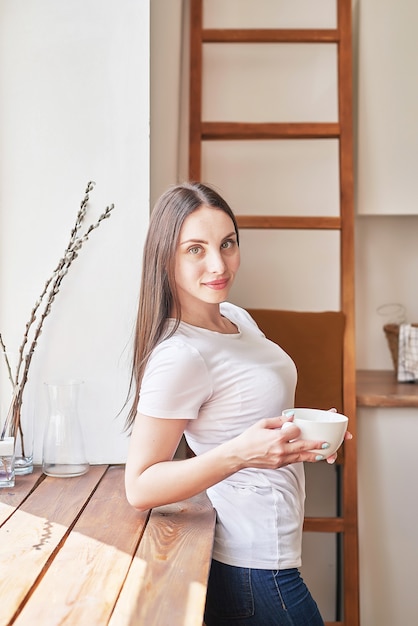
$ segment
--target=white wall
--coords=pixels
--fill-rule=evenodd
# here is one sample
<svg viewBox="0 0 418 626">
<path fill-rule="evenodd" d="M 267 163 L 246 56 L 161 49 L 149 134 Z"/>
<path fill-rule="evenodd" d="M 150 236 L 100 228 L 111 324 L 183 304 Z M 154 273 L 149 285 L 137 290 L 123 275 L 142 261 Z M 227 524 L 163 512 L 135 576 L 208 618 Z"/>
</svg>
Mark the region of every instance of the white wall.
<svg viewBox="0 0 418 626">
<path fill-rule="evenodd" d="M 416 624 L 418 612 L 418 597 L 416 589 L 417 517 L 416 479 L 418 472 L 418 461 L 416 451 L 416 442 L 418 438 L 418 410 L 411 408 L 395 409 L 361 408 L 358 417 L 359 489 L 359 530 L 360 544 L 361 626 L 391 626 Z"/>
<path fill-rule="evenodd" d="M 413 78 L 418 62 L 418 49 L 415 43 L 416 25 L 418 18 L 418 5 L 415 0 L 356 0 L 359 42 L 358 46 L 361 63 L 358 68 L 358 105 L 361 112 L 358 121 L 358 154 L 359 166 L 357 174 L 358 192 L 358 210 L 360 214 L 385 215 L 399 214 L 416 215 L 418 211 L 416 168 L 418 157 L 418 146 L 416 126 L 416 112 L 418 105 L 418 82 Z"/>
<path fill-rule="evenodd" d="M 418 6 L 414 0 L 400 0 L 396 3 L 386 0 L 353 0 L 353 12 L 355 65 L 354 69 L 356 164 L 356 206 L 358 214 L 356 228 L 356 287 L 357 359 L 358 367 L 365 369 L 392 369 L 392 363 L 382 327 L 386 322 L 397 321 L 396 307 L 385 305 L 398 304 L 405 309 L 405 321 L 414 322 L 418 321 L 418 301 L 414 287 L 418 269 L 417 241 L 418 235 L 418 211 L 416 165 L 418 154 L 418 135 L 416 131 L 416 106 L 418 102 L 417 82 L 412 79 L 418 60 L 418 50 L 410 33 L 416 21 Z"/>
<path fill-rule="evenodd" d="M 33 305 L 66 246 L 88 180 L 96 181 L 96 187 L 91 196 L 89 219 L 94 222 L 107 204 L 116 204 L 112 216 L 94 231 L 69 272 L 46 323 L 38 347 L 38 374 L 31 384 L 37 387 L 35 461 L 40 462 L 43 424 L 46 416 L 46 394 L 41 382 L 58 378 L 79 378 L 84 380 L 79 409 L 90 462 L 122 462 L 126 453 L 126 436 L 122 433 L 123 417 L 116 418 L 125 398 L 129 380 L 130 345 L 138 290 L 143 241 L 149 214 L 149 0 L 2 0 L 0 7 L 0 230 L 0 329 L 9 350 L 17 350 Z"/>
<path fill-rule="evenodd" d="M 393 365 L 383 329 L 384 323 L 400 321 L 395 318 L 402 309 L 398 306 L 384 306 L 389 304 L 402 305 L 405 311 L 405 321 L 418 322 L 418 302 L 416 286 L 418 271 L 418 216 L 358 216 L 356 224 L 356 327 L 357 361 L 358 369 L 392 369 Z"/>
</svg>

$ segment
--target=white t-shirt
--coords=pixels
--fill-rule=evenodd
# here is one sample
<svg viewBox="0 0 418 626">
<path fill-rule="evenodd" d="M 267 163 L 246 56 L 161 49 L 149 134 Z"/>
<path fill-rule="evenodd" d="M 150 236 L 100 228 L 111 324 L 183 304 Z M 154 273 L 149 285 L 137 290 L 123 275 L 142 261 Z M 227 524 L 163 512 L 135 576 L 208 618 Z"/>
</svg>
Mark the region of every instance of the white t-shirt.
<svg viewBox="0 0 418 626">
<path fill-rule="evenodd" d="M 236 436 L 260 419 L 282 415 L 282 410 L 293 406 L 297 374 L 293 361 L 280 347 L 267 339 L 246 311 L 229 303 L 222 303 L 221 313 L 238 327 L 238 334 L 224 334 L 197 327 L 182 322 L 173 336 L 161 342 L 154 350 L 147 364 L 141 388 L 138 411 L 149 416 L 190 420 L 184 433 L 190 448 L 198 455 Z M 217 513 L 213 558 L 229 565 L 265 569 L 285 569 L 300 566 L 305 493 L 303 464 L 299 463 L 275 470 L 247 469 L 241 470 L 206 491 Z"/>
</svg>

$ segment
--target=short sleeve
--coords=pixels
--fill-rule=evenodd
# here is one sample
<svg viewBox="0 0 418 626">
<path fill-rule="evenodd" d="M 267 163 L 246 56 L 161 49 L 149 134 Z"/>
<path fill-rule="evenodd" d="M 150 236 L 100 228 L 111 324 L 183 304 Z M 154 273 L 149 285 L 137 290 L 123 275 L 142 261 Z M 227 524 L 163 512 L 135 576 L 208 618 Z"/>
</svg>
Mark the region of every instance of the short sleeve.
<svg viewBox="0 0 418 626">
<path fill-rule="evenodd" d="M 210 397 L 212 390 L 210 377 L 203 359 L 196 349 L 184 342 L 175 338 L 171 338 L 156 346 L 147 364 L 142 382 L 138 407 L 138 412 L 154 417 L 180 419 L 196 419 L 203 403 Z"/>
</svg>

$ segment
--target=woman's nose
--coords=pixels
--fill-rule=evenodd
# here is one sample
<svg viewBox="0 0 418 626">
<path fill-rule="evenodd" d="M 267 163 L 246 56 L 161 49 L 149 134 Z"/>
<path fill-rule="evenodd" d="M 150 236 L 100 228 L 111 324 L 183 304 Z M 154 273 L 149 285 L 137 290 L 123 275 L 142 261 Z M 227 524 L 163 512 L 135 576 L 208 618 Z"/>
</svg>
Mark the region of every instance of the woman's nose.
<svg viewBox="0 0 418 626">
<path fill-rule="evenodd" d="M 222 273 L 225 268 L 225 264 L 224 260 L 220 251 L 212 251 L 207 258 L 209 271 L 213 273 Z"/>
</svg>

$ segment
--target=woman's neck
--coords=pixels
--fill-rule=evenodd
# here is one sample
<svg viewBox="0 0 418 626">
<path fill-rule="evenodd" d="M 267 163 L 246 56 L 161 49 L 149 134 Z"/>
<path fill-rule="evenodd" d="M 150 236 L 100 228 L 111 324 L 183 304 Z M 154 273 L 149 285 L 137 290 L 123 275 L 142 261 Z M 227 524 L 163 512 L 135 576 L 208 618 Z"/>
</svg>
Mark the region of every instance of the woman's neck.
<svg viewBox="0 0 418 626">
<path fill-rule="evenodd" d="M 218 304 L 198 311 L 182 310 L 180 320 L 193 326 L 225 334 L 233 334 L 238 332 L 236 325 L 227 318 L 222 315 Z M 177 317 L 174 314 L 173 317 Z"/>
</svg>

